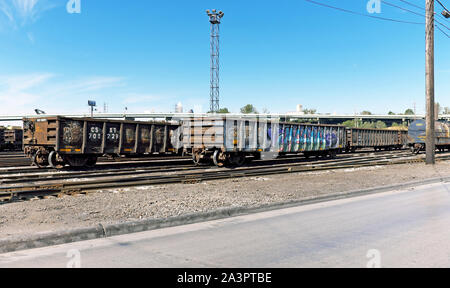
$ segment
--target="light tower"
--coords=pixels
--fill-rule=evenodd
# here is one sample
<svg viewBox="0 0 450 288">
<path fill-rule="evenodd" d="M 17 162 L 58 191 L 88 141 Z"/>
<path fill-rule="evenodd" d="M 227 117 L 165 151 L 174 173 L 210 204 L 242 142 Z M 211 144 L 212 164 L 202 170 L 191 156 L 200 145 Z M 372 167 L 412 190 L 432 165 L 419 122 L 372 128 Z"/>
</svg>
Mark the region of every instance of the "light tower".
<svg viewBox="0 0 450 288">
<path fill-rule="evenodd" d="M 220 46 L 219 37 L 219 33 L 220 31 L 219 26 L 221 22 L 221 18 L 225 15 L 222 11 L 216 11 L 214 8 L 212 11 L 208 10 L 206 12 L 209 17 L 209 20 L 211 24 L 211 58 L 211 68 L 210 75 L 211 73 L 210 88 L 210 112 L 218 112 L 219 108 L 219 50 Z"/>
</svg>

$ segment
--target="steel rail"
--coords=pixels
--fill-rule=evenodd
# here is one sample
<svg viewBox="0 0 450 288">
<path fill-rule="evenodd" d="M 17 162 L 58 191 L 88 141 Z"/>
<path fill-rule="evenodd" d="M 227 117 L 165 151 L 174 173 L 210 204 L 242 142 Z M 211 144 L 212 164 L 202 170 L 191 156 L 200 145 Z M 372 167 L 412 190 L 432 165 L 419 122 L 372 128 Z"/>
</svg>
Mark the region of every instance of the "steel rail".
<svg viewBox="0 0 450 288">
<path fill-rule="evenodd" d="M 125 169 L 96 170 L 90 171 L 61 172 L 57 173 L 53 172 L 36 174 L 22 175 L 12 175 L 5 176 L 0 180 L 0 184 L 9 184 L 25 182 L 53 180 L 61 180 L 79 178 L 110 177 L 113 172 L 114 176 L 125 175 L 132 175 L 162 172 L 171 172 L 202 169 L 214 169 L 209 166 L 204 166 L 196 167 L 191 164 L 187 164 L 182 166 L 178 165 L 174 166 L 153 167 L 146 167 Z M 311 161 L 307 161 L 303 158 L 285 158 L 269 160 L 263 160 L 249 164 L 252 166 L 261 166 L 261 163 L 267 162 L 266 166 L 272 167 L 282 165 L 294 165 L 292 164 L 303 165 L 316 163 L 328 163 L 332 162 L 353 161 L 360 159 L 374 158 L 398 156 L 407 156 L 412 154 L 397 153 L 395 154 L 389 153 L 387 154 L 372 154 L 365 156 L 359 156 L 359 154 L 351 155 L 353 157 L 348 157 L 342 156 L 337 159 L 321 159 L 317 162 L 317 160 Z M 273 164 L 274 161 L 282 163 L 280 164 Z"/>
<path fill-rule="evenodd" d="M 19 188 L 23 190 L 16 190 L 0 192 L 0 199 L 7 201 L 25 200 L 36 197 L 57 196 L 87 193 L 94 190 L 140 186 L 161 184 L 180 183 L 195 183 L 203 181 L 234 178 L 279 174 L 305 172 L 364 167 L 399 164 L 423 162 L 423 157 L 408 157 L 410 158 L 368 160 L 355 163 L 350 162 L 346 163 L 336 163 L 329 165 L 292 165 L 289 167 L 276 167 L 272 168 L 262 167 L 256 167 L 239 170 L 232 170 L 218 171 L 199 173 L 190 173 L 179 175 L 165 175 L 105 180 L 101 182 L 96 181 L 92 182 L 59 184 L 35 187 Z M 437 158 L 441 161 L 450 159 L 449 155 L 442 155 Z"/>
</svg>

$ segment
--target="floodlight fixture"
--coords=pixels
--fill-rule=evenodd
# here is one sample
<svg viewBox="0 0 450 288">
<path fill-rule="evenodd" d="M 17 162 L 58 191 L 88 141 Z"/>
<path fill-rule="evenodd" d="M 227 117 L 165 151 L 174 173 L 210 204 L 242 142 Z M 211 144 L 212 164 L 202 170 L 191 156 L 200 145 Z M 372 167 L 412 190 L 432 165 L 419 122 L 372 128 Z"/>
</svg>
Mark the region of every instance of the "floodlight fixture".
<svg viewBox="0 0 450 288">
<path fill-rule="evenodd" d="M 90 100 L 88 100 L 88 106 L 92 107 L 91 108 L 91 117 L 93 117 L 94 107 L 96 107 L 96 101 Z"/>
<path fill-rule="evenodd" d="M 36 109 L 34 110 L 37 115 L 42 115 L 47 113 L 45 112 L 44 111 L 39 109 L 38 109 Z"/>
</svg>

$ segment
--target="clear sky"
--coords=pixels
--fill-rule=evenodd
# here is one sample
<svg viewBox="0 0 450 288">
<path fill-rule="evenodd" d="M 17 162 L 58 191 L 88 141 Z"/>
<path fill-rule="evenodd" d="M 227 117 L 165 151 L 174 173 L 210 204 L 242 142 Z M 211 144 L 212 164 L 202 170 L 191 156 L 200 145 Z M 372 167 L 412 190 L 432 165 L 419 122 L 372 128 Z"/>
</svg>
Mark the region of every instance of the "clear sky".
<svg viewBox="0 0 450 288">
<path fill-rule="evenodd" d="M 221 107 L 227 107 L 235 113 L 247 103 L 254 104 L 258 109 L 278 113 L 295 110 L 297 103 L 322 113 L 353 113 L 368 110 L 374 113 L 402 112 L 416 104 L 418 113 L 423 113 L 425 104 L 425 26 L 390 22 L 350 14 L 319 6 L 303 0 L 278 1 L 254 0 L 195 0 L 191 1 L 117 0 L 81 0 L 81 13 L 68 14 L 66 7 L 68 0 L 0 0 L 0 115 L 10 115 L 20 113 L 31 114 L 36 107 L 50 114 L 88 112 L 87 99 L 97 100 L 101 112 L 106 101 L 109 112 L 123 112 L 126 106 L 129 112 L 172 112 L 176 103 L 182 102 L 185 110 L 193 108 L 197 112 L 206 112 L 209 107 L 209 24 L 205 9 L 222 9 L 225 14 L 221 26 Z M 443 106 L 450 106 L 450 39 L 436 30 L 436 99 Z M 370 16 L 366 8 L 368 0 L 316 0 Z M 382 3 L 380 16 L 424 23 L 425 19 Z M 423 11 L 398 0 L 387 1 L 423 14 Z M 408 0 L 424 8 L 425 0 Z M 450 27 L 450 22 L 440 17 L 440 21 Z M 450 0 L 442 1 L 450 6 Z"/>
</svg>

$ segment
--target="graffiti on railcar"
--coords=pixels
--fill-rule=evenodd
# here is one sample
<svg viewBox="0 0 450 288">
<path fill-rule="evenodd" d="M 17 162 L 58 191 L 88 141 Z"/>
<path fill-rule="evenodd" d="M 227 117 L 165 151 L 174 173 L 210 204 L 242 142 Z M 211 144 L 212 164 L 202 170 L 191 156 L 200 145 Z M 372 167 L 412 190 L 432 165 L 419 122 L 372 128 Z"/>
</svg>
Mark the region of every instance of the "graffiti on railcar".
<svg viewBox="0 0 450 288">
<path fill-rule="evenodd" d="M 131 126 L 125 126 L 125 141 L 127 144 L 131 144 L 134 143 L 135 139 L 135 127 L 130 125 Z"/>
<path fill-rule="evenodd" d="M 320 132 L 319 131 L 320 138 L 319 136 L 320 144 L 320 148 L 321 150 L 325 150 L 326 148 L 325 130 L 325 128 L 323 127 L 321 127 L 319 128 Z"/>
<path fill-rule="evenodd" d="M 150 126 L 142 126 L 140 130 L 140 142 L 145 145 L 149 145 L 150 143 L 150 135 L 151 130 Z"/>
<path fill-rule="evenodd" d="M 156 126 L 155 129 L 155 135 L 154 133 L 155 139 L 155 144 L 160 145 L 162 145 L 164 141 L 164 127 L 158 126 Z"/>
<path fill-rule="evenodd" d="M 64 123 L 62 140 L 65 145 L 71 145 L 73 146 L 80 145 L 82 141 L 83 132 L 83 128 L 79 121 L 68 121 Z"/>
<path fill-rule="evenodd" d="M 294 151 L 299 151 L 300 149 L 300 134 L 301 128 L 302 127 L 298 126 L 296 128 L 295 138 L 295 142 Z"/>
</svg>

